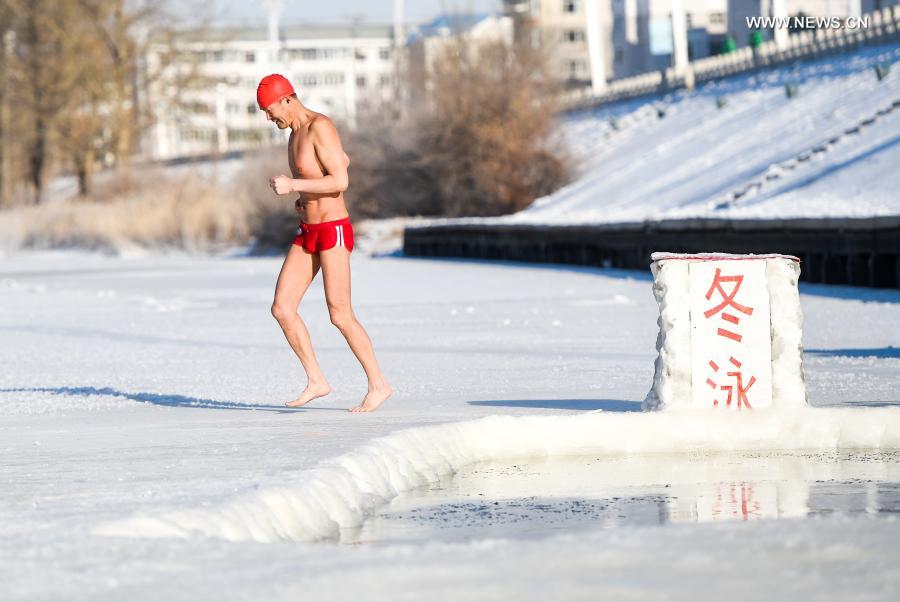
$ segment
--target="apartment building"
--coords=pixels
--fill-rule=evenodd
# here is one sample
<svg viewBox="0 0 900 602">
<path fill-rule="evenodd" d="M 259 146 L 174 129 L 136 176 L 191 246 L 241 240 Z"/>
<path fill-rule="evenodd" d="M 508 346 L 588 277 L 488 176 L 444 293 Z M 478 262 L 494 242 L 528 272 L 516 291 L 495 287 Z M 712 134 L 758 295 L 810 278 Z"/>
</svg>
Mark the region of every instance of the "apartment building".
<svg viewBox="0 0 900 602">
<path fill-rule="evenodd" d="M 530 34 L 534 43 L 540 43 L 551 51 L 551 71 L 570 88 L 591 85 L 591 68 L 587 34 L 587 0 L 503 0 L 504 13 L 514 21 L 517 37 Z M 610 0 L 598 0 L 600 32 L 603 48 L 601 52 L 607 75 L 612 73 L 612 48 L 611 35 L 613 23 Z"/>
<path fill-rule="evenodd" d="M 595 0 L 604 72 L 607 79 L 624 77 L 667 67 L 672 63 L 672 35 L 671 20 L 672 0 Z M 555 73 L 572 87 L 590 85 L 591 71 L 587 36 L 588 0 L 504 0 L 504 12 L 513 18 L 519 31 L 528 27 L 538 32 L 539 39 L 549 46 L 554 55 Z M 686 14 L 689 58 L 701 58 L 722 51 L 727 33 L 727 0 L 681 0 Z"/>
<path fill-rule="evenodd" d="M 175 44 L 173 61 L 168 58 L 173 51 L 173 43 L 161 40 L 151 47 L 147 60 L 148 72 L 162 72 L 147 87 L 145 96 L 154 113 L 152 133 L 142 150 L 148 157 L 159 159 L 225 152 L 272 144 L 285 136 L 268 123 L 255 103 L 256 86 L 262 76 L 275 72 L 281 73 L 291 80 L 302 102 L 311 108 L 324 113 L 351 128 L 363 117 L 377 111 L 390 110 L 396 94 L 395 75 L 396 47 L 393 26 L 366 24 L 334 25 L 306 25 L 281 28 L 276 25 L 270 27 L 221 29 L 184 34 Z M 186 73 L 192 73 L 190 80 L 201 85 L 180 85 Z"/>
<path fill-rule="evenodd" d="M 673 36 L 671 16 L 672 0 L 613 0 L 613 9 L 616 21 L 613 29 L 614 59 L 614 71 L 617 78 L 666 68 L 672 64 Z M 695 60 L 719 53 L 723 50 L 727 34 L 727 0 L 682 0 L 685 15 L 688 60 Z"/>
<path fill-rule="evenodd" d="M 513 20 L 507 16 L 484 13 L 457 13 L 440 15 L 431 21 L 414 27 L 407 38 L 406 53 L 410 87 L 408 91 L 410 99 L 415 103 L 429 98 L 433 80 L 434 62 L 458 36 L 465 36 L 470 43 L 469 50 L 477 55 L 482 44 L 498 43 L 511 44 L 513 40 Z"/>
</svg>

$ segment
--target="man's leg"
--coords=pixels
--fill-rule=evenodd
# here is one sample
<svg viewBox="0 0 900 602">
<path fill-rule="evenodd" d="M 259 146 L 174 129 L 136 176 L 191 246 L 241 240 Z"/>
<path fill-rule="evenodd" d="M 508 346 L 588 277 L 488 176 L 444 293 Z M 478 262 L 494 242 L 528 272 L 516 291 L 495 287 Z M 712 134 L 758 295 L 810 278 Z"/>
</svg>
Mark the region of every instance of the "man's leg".
<svg viewBox="0 0 900 602">
<path fill-rule="evenodd" d="M 307 375 L 308 383 L 305 389 L 296 399 L 286 403 L 287 406 L 296 407 L 304 405 L 312 399 L 326 395 L 330 392 L 330 388 L 315 356 L 307 328 L 297 311 L 302 298 L 319 269 L 320 263 L 317 255 L 307 253 L 301 246 L 292 244 L 287 254 L 277 281 L 274 299 L 271 311 L 281 327 L 289 344 L 299 359 Z"/>
<path fill-rule="evenodd" d="M 331 320 L 344 336 L 354 354 L 361 364 L 368 378 L 368 392 L 360 405 L 349 410 L 355 412 L 367 412 L 374 411 L 391 395 L 392 391 L 378 365 L 370 339 L 363 327 L 354 315 L 351 304 L 349 251 L 343 246 L 336 246 L 319 254 L 323 275 L 325 294 Z"/>
</svg>

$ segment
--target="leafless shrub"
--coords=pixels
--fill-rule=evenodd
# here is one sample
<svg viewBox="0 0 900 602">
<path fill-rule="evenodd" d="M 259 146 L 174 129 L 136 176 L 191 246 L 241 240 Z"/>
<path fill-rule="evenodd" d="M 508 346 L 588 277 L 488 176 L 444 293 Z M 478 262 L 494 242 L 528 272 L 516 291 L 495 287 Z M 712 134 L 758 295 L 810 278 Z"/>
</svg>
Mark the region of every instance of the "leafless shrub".
<svg viewBox="0 0 900 602">
<path fill-rule="evenodd" d="M 350 173 L 350 186 L 345 195 L 349 209 L 355 216 L 364 218 L 394 216 L 421 215 L 435 215 L 440 214 L 439 191 L 432 168 L 424 163 L 415 129 L 409 124 L 396 125 L 368 123 L 358 130 L 347 135 L 345 149 L 351 158 Z"/>
<path fill-rule="evenodd" d="M 497 42 L 476 44 L 462 34 L 448 40 L 430 70 L 411 67 L 406 74 L 408 88 L 419 102 L 408 109 L 406 120 L 395 124 L 390 117 L 366 119 L 357 130 L 344 134 L 345 148 L 351 157 L 348 205 L 357 217 L 379 217 L 422 215 L 496 215 L 518 211 L 539 197 L 558 189 L 569 180 L 566 151 L 553 132 L 559 87 L 548 73 L 549 53 L 524 41 L 511 45 Z"/>
<path fill-rule="evenodd" d="M 562 186 L 569 178 L 564 150 L 553 136 L 557 91 L 547 73 L 547 54 L 527 44 L 508 45 L 500 42 L 476 46 L 463 35 L 448 43 L 434 62 L 428 104 L 416 117 L 418 162 L 436 184 L 440 213 L 448 216 L 504 214 L 517 211 L 529 205 L 533 200 Z"/>
</svg>

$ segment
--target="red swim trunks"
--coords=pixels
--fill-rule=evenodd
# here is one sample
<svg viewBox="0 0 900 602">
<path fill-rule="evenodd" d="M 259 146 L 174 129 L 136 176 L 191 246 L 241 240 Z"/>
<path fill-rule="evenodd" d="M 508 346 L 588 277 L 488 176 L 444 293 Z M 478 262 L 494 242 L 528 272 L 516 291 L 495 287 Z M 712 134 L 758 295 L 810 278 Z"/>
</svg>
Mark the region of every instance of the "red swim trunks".
<svg viewBox="0 0 900 602">
<path fill-rule="evenodd" d="M 350 253 L 354 243 L 353 232 L 349 217 L 341 219 L 313 224 L 301 222 L 296 234 L 293 244 L 300 246 L 310 253 L 318 253 L 332 248 L 336 246 L 344 246 Z"/>
</svg>

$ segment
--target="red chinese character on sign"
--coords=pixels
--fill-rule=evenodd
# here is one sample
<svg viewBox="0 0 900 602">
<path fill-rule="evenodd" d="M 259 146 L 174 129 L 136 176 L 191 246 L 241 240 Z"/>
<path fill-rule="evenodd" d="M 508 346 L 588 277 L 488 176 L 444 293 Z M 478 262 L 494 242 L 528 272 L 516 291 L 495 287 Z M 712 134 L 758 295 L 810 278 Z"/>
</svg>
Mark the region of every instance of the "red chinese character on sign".
<svg viewBox="0 0 900 602">
<path fill-rule="evenodd" d="M 747 520 L 752 517 L 760 517 L 761 506 L 760 502 L 755 499 L 754 483 L 740 483 L 740 501 L 738 504 L 737 493 L 738 483 L 733 483 L 728 486 L 728 500 L 723 499 L 722 488 L 717 493 L 716 498 L 712 508 L 712 514 L 713 518 L 718 518 L 723 515 L 735 517 L 741 516 L 742 520 Z M 727 505 L 728 509 L 723 512 L 723 505 Z"/>
<path fill-rule="evenodd" d="M 752 409 L 747 393 L 756 381 L 755 376 L 752 376 L 746 386 L 744 386 L 743 375 L 740 371 L 742 363 L 732 356 L 729 360 L 736 370 L 727 372 L 726 375 L 734 378 L 734 384 L 726 385 L 719 385 L 711 378 L 707 378 L 706 383 L 714 390 L 723 390 L 727 391 L 727 397 L 725 403 L 726 407 L 730 407 L 736 393 L 737 398 L 736 403 L 738 409 L 745 405 L 748 409 Z M 719 367 L 714 361 L 710 360 L 709 365 L 712 370 L 717 373 L 719 371 Z M 717 398 L 713 400 L 713 407 L 719 406 L 719 401 Z"/>
<path fill-rule="evenodd" d="M 731 308 L 746 315 L 752 315 L 754 309 L 738 303 L 735 299 L 743 281 L 744 275 L 722 276 L 720 267 L 716 269 L 713 281 L 705 296 L 710 301 L 714 291 L 718 292 L 722 299 L 721 303 L 705 311 L 703 316 L 707 319 L 721 311 L 721 318 L 736 327 L 741 319 L 737 316 L 723 311 L 727 308 Z M 722 327 L 717 330 L 718 335 L 738 342 L 742 341 L 742 335 Z M 726 292 L 722 283 L 734 283 L 730 292 Z"/>
</svg>

